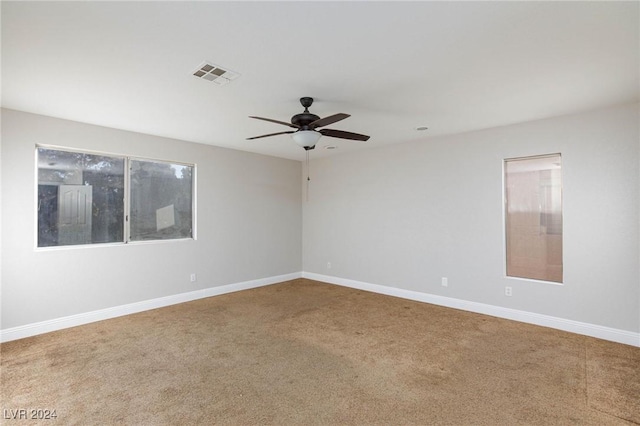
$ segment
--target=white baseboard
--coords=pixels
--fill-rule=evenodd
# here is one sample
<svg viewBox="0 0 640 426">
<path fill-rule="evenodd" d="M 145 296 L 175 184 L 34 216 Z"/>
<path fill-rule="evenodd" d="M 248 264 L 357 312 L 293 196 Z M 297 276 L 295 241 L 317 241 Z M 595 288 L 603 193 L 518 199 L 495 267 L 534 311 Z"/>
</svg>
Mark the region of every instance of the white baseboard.
<svg viewBox="0 0 640 426">
<path fill-rule="evenodd" d="M 491 305 L 413 291 L 373 284 L 348 279 L 307 272 L 303 272 L 301 277 L 314 280 L 377 293 L 417 301 L 488 315 L 492 316 L 561 330 L 624 344 L 640 347 L 640 333 L 633 332 L 592 324 L 545 315 Z"/>
<path fill-rule="evenodd" d="M 633 332 L 571 320 L 475 302 L 374 284 L 308 272 L 292 273 L 188 292 L 69 316 L 11 328 L 0 331 L 0 342 L 6 342 L 85 324 L 195 300 L 224 294 L 278 283 L 302 277 L 328 283 L 421 302 L 473 312 L 561 330 L 611 341 L 640 347 L 640 333 Z"/>
<path fill-rule="evenodd" d="M 69 316 L 11 328 L 0 331 L 0 342 L 6 342 L 54 331 L 140 312 L 172 305 L 233 292 L 269 285 L 302 277 L 302 272 L 288 274 L 264 278 L 204 289 L 118 306 Z"/>
</svg>

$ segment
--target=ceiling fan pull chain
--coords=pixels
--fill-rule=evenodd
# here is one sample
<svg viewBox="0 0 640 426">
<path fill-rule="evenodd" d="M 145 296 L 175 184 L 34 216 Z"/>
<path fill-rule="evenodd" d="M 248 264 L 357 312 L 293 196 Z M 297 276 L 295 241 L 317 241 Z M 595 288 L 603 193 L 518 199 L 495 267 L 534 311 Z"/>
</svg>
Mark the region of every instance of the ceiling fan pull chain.
<svg viewBox="0 0 640 426">
<path fill-rule="evenodd" d="M 307 179 L 306 198 L 307 203 L 309 200 L 309 190 L 310 178 L 309 173 L 310 175 L 309 168 L 309 150 L 306 150 L 306 161 Z"/>
</svg>

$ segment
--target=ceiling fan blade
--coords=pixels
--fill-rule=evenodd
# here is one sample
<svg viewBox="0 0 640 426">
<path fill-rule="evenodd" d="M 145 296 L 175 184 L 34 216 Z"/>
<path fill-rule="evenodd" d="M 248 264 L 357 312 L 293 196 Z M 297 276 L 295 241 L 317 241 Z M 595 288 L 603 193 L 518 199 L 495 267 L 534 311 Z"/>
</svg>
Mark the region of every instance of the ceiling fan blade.
<svg viewBox="0 0 640 426">
<path fill-rule="evenodd" d="M 313 129 L 329 125 L 350 117 L 350 114 L 338 113 L 333 115 L 313 121 L 308 126 Z"/>
<path fill-rule="evenodd" d="M 296 129 L 300 127 L 299 126 L 294 124 L 281 121 L 272 119 L 254 116 L 248 116 L 251 118 L 257 119 L 265 121 L 272 122 L 277 124 L 281 124 L 289 127 L 296 128 Z"/>
<path fill-rule="evenodd" d="M 325 136 L 351 140 L 366 141 L 370 138 L 370 136 L 349 132 L 345 131 L 330 129 L 322 129 L 317 131 Z"/>
<path fill-rule="evenodd" d="M 285 134 L 291 134 L 296 132 L 294 131 L 283 131 L 285 132 L 280 132 L 269 134 L 267 134 L 259 136 L 247 138 L 246 140 L 250 140 L 267 137 Z"/>
</svg>

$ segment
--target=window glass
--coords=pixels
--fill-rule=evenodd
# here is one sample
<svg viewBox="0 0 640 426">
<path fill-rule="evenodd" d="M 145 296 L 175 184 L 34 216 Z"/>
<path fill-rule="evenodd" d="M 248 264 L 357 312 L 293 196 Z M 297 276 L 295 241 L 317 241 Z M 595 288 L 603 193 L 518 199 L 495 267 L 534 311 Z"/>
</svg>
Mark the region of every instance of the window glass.
<svg viewBox="0 0 640 426">
<path fill-rule="evenodd" d="M 194 166 L 108 155 L 86 153 L 42 147 L 37 147 L 38 186 L 37 191 L 37 247 L 46 247 L 123 242 L 128 234 L 128 241 L 139 241 L 193 238 Z"/>
<path fill-rule="evenodd" d="M 192 238 L 192 224 L 193 166 L 143 160 L 131 160 L 130 165 L 130 240 L 133 241 Z"/>
<path fill-rule="evenodd" d="M 123 242 L 124 206 L 124 158 L 49 149 L 38 148 L 38 199 L 37 206 L 38 228 L 38 247 L 116 242 Z"/>
<path fill-rule="evenodd" d="M 534 279 L 561 283 L 563 279 L 562 232 L 563 227 L 562 208 L 562 189 L 561 158 L 560 154 L 546 156 L 522 158 L 505 160 L 504 166 L 505 176 L 505 189 L 506 261 L 506 271 L 508 276 Z"/>
</svg>

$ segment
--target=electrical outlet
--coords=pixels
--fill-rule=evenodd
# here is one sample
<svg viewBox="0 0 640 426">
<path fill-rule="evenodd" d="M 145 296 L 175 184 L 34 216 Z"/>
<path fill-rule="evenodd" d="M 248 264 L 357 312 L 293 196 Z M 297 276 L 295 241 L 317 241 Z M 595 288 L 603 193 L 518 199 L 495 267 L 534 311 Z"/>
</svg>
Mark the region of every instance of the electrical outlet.
<svg viewBox="0 0 640 426">
<path fill-rule="evenodd" d="M 327 269 L 331 269 L 332 265 L 331 267 L 331 262 L 327 262 Z"/>
<path fill-rule="evenodd" d="M 196 273 L 191 273 L 190 276 L 190 282 L 196 282 L 197 280 L 197 278 Z"/>
<path fill-rule="evenodd" d="M 442 277 L 441 280 L 441 285 L 444 287 L 448 287 L 448 278 L 446 277 Z"/>
<path fill-rule="evenodd" d="M 508 286 L 506 286 L 505 289 L 505 296 L 512 296 L 512 287 Z"/>
</svg>

